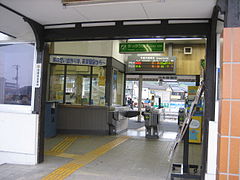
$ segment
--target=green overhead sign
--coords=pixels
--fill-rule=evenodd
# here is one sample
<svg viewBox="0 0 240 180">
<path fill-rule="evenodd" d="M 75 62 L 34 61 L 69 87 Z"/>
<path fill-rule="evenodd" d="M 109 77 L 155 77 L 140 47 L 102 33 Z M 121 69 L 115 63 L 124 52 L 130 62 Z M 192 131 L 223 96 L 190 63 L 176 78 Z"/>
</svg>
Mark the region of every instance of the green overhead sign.
<svg viewBox="0 0 240 180">
<path fill-rule="evenodd" d="M 155 53 L 164 52 L 165 50 L 165 44 L 163 42 L 159 42 L 157 43 L 120 43 L 119 46 L 119 53 Z"/>
</svg>

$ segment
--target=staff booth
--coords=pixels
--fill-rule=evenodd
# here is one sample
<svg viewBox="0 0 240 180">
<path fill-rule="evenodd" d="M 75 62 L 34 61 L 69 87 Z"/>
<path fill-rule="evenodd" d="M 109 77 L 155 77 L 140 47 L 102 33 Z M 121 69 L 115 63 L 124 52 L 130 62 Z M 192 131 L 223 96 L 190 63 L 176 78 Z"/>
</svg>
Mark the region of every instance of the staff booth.
<svg viewBox="0 0 240 180">
<path fill-rule="evenodd" d="M 50 111 L 46 109 L 45 112 L 50 112 L 54 113 L 54 115 L 50 113 L 45 113 L 45 132 L 49 131 L 49 129 L 54 129 L 55 125 L 56 133 L 89 134 L 98 134 L 105 135 L 110 133 L 111 121 L 113 116 L 113 112 L 123 104 L 124 98 L 123 96 L 124 92 L 125 65 L 111 57 L 68 55 L 51 54 L 49 57 L 49 61 L 48 96 L 46 104 L 48 104 L 46 108 L 52 108 L 52 110 Z M 126 124 L 126 127 L 122 127 L 117 131 L 122 131 L 128 128 Z M 48 136 L 46 132 L 44 137 L 54 136 L 54 133 Z M 49 105 L 54 102 L 54 107 Z M 49 121 L 51 121 L 53 125 L 50 125 Z M 128 118 L 122 118 L 126 121 Z"/>
</svg>

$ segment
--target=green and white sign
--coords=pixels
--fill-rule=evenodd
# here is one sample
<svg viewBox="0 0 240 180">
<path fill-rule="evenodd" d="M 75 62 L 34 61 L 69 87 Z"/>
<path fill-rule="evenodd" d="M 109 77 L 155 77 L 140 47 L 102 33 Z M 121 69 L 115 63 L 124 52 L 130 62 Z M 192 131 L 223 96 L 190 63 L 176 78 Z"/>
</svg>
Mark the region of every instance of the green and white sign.
<svg viewBox="0 0 240 180">
<path fill-rule="evenodd" d="M 119 46 L 119 53 L 157 53 L 164 52 L 165 50 L 165 44 L 163 42 L 159 42 L 157 43 L 120 43 Z"/>
</svg>

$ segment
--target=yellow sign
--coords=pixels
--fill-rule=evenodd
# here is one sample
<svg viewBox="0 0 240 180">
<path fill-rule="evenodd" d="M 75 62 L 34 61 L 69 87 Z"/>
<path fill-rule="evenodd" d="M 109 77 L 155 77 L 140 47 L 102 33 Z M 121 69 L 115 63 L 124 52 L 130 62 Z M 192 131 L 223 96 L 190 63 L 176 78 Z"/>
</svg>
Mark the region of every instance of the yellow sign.
<svg viewBox="0 0 240 180">
<path fill-rule="evenodd" d="M 189 129 L 189 142 L 192 143 L 201 143 L 202 131 L 202 117 L 204 116 L 193 116 L 192 119 Z"/>
<path fill-rule="evenodd" d="M 198 86 L 188 86 L 188 95 L 196 95 L 198 88 Z"/>
</svg>

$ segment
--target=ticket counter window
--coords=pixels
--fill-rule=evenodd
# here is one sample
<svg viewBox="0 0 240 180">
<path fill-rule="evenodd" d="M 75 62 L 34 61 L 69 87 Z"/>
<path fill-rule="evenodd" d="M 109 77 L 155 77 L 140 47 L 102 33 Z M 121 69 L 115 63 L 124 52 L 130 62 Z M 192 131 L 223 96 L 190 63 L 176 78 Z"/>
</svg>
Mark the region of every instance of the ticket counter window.
<svg viewBox="0 0 240 180">
<path fill-rule="evenodd" d="M 51 64 L 50 81 L 49 90 L 50 88 L 49 95 L 49 101 L 57 101 L 62 103 L 71 104 L 92 105 L 101 106 L 105 106 L 105 97 L 106 75 L 106 67 L 77 66 L 79 65 L 57 65 Z M 65 67 L 66 69 L 66 75 L 65 72 Z M 64 99 L 64 94 L 65 96 L 65 102 Z M 90 100 L 91 97 L 91 102 Z"/>
<path fill-rule="evenodd" d="M 93 67 L 92 86 L 92 93 L 91 98 L 92 96 L 92 102 L 90 102 L 94 105 L 101 106 L 105 106 L 105 95 L 106 77 L 106 71 L 104 67 Z"/>
<path fill-rule="evenodd" d="M 49 87 L 50 91 L 49 92 L 49 99 L 50 101 L 54 101 L 63 102 L 64 83 L 64 65 L 51 65 L 50 72 L 50 82 L 51 82 Z"/>
<path fill-rule="evenodd" d="M 67 66 L 66 81 L 65 100 L 66 103 L 73 104 L 89 105 L 90 85 L 90 71 L 91 67 L 89 66 L 73 66 L 69 65 Z"/>
<path fill-rule="evenodd" d="M 116 105 L 123 105 L 123 99 L 124 77 L 124 73 L 120 72 L 116 70 L 113 70 L 113 104 Z"/>
</svg>

